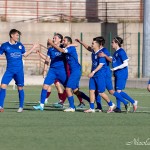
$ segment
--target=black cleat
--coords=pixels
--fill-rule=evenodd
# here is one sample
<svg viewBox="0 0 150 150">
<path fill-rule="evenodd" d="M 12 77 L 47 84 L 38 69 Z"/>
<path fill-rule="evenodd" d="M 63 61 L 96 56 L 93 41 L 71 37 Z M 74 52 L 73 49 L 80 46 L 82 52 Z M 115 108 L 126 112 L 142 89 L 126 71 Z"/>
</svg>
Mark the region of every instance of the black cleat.
<svg viewBox="0 0 150 150">
<path fill-rule="evenodd" d="M 116 107 L 113 111 L 117 113 L 121 113 L 121 109 L 117 108 Z"/>
</svg>

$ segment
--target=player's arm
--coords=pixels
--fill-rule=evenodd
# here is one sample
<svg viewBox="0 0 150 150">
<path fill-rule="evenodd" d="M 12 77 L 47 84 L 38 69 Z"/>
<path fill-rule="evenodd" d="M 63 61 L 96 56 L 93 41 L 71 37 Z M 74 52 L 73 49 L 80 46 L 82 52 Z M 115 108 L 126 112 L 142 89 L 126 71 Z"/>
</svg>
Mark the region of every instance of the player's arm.
<svg viewBox="0 0 150 150">
<path fill-rule="evenodd" d="M 75 39 L 75 41 L 76 41 L 85 47 L 85 49 L 86 49 L 91 52 L 92 50 L 91 46 L 90 46 L 78 39 Z"/>
<path fill-rule="evenodd" d="M 95 70 L 92 71 L 88 76 L 89 78 L 93 77 L 93 75 L 103 67 L 104 63 L 100 63 Z"/>
<path fill-rule="evenodd" d="M 115 71 L 119 69 L 122 69 L 128 66 L 128 60 L 130 59 L 127 59 L 122 62 L 124 63 L 116 67 L 111 69 L 113 71 Z"/>
<path fill-rule="evenodd" d="M 107 61 L 112 62 L 112 57 L 109 56 L 102 52 L 97 55 L 100 57 L 105 57 Z"/>
<path fill-rule="evenodd" d="M 46 60 L 47 56 L 42 53 L 38 50 L 36 52 L 42 59 Z"/>
<path fill-rule="evenodd" d="M 24 53 L 23 56 L 26 57 L 32 53 L 39 45 L 40 44 L 33 44 L 33 47 L 29 50 Z"/>
<path fill-rule="evenodd" d="M 66 48 L 71 47 L 71 46 L 78 47 L 78 44 L 76 43 L 71 43 L 73 44 L 69 44 Z"/>
<path fill-rule="evenodd" d="M 63 53 L 66 53 L 66 50 L 62 48 L 61 48 L 58 46 L 54 44 L 52 40 L 48 39 L 48 43 L 53 47 L 57 49 L 59 51 Z"/>
<path fill-rule="evenodd" d="M 48 66 L 50 61 L 50 57 L 48 55 L 45 60 L 43 73 L 43 78 L 45 78 L 47 74 Z"/>
</svg>

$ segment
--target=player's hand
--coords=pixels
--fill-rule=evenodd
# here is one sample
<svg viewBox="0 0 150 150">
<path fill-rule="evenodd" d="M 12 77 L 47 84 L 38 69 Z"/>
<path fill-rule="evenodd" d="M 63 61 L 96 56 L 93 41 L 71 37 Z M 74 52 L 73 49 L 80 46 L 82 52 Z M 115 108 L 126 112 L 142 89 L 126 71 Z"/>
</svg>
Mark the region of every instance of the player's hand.
<svg viewBox="0 0 150 150">
<path fill-rule="evenodd" d="M 88 76 L 89 78 L 93 77 L 94 73 L 92 71 Z"/>
<path fill-rule="evenodd" d="M 53 44 L 53 40 L 49 39 L 48 39 L 47 43 L 51 44 L 49 45 Z"/>
<path fill-rule="evenodd" d="M 105 57 L 106 55 L 102 52 L 101 52 L 97 54 L 99 55 L 97 56 L 101 57 Z"/>
<path fill-rule="evenodd" d="M 81 43 L 81 40 L 77 39 L 75 39 L 75 41 Z"/>
<path fill-rule="evenodd" d="M 39 45 L 38 43 L 34 43 L 32 48 L 34 49 L 40 46 Z"/>
</svg>

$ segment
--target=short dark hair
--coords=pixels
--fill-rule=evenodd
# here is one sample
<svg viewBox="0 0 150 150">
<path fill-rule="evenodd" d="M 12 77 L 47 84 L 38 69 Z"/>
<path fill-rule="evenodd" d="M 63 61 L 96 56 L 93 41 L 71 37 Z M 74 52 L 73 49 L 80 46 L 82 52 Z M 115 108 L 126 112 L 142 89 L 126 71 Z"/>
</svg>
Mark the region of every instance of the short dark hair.
<svg viewBox="0 0 150 150">
<path fill-rule="evenodd" d="M 95 41 L 100 45 L 104 46 L 105 42 L 105 40 L 103 36 L 101 36 L 93 38 L 93 41 Z"/>
<path fill-rule="evenodd" d="M 55 33 L 55 36 L 57 36 L 61 39 L 61 43 L 62 43 L 63 37 L 60 33 Z"/>
<path fill-rule="evenodd" d="M 20 31 L 15 29 L 11 29 L 9 33 L 10 39 L 11 37 L 11 35 L 17 33 L 20 35 L 21 35 L 21 32 Z"/>
<path fill-rule="evenodd" d="M 63 37 L 66 38 L 68 42 L 70 42 L 72 45 L 72 38 L 68 36 Z"/>
<path fill-rule="evenodd" d="M 120 37 L 118 36 L 114 38 L 115 43 L 119 43 L 118 44 L 120 48 L 122 43 L 123 45 L 123 39 Z"/>
</svg>

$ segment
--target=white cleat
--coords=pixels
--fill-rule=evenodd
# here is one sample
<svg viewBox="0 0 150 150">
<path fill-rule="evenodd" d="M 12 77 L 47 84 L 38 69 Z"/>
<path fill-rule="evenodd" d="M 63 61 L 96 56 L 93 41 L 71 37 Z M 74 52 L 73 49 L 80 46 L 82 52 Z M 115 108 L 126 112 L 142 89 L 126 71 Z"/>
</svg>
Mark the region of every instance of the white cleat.
<svg viewBox="0 0 150 150">
<path fill-rule="evenodd" d="M 70 107 L 66 109 L 65 108 L 64 112 L 75 112 L 75 108 L 72 108 Z"/>
<path fill-rule="evenodd" d="M 110 106 L 107 112 L 107 113 L 111 113 L 115 111 L 112 110 L 114 110 L 116 106 L 115 105 L 113 102 L 112 106 Z"/>
<path fill-rule="evenodd" d="M 138 101 L 134 100 L 136 101 L 133 103 L 133 111 L 134 113 L 137 109 L 137 107 Z"/>
<path fill-rule="evenodd" d="M 95 109 L 90 109 L 92 108 L 89 109 L 84 111 L 84 113 L 95 113 Z"/>
<path fill-rule="evenodd" d="M 23 112 L 23 108 L 19 107 L 20 108 L 16 111 L 19 113 Z"/>
</svg>

